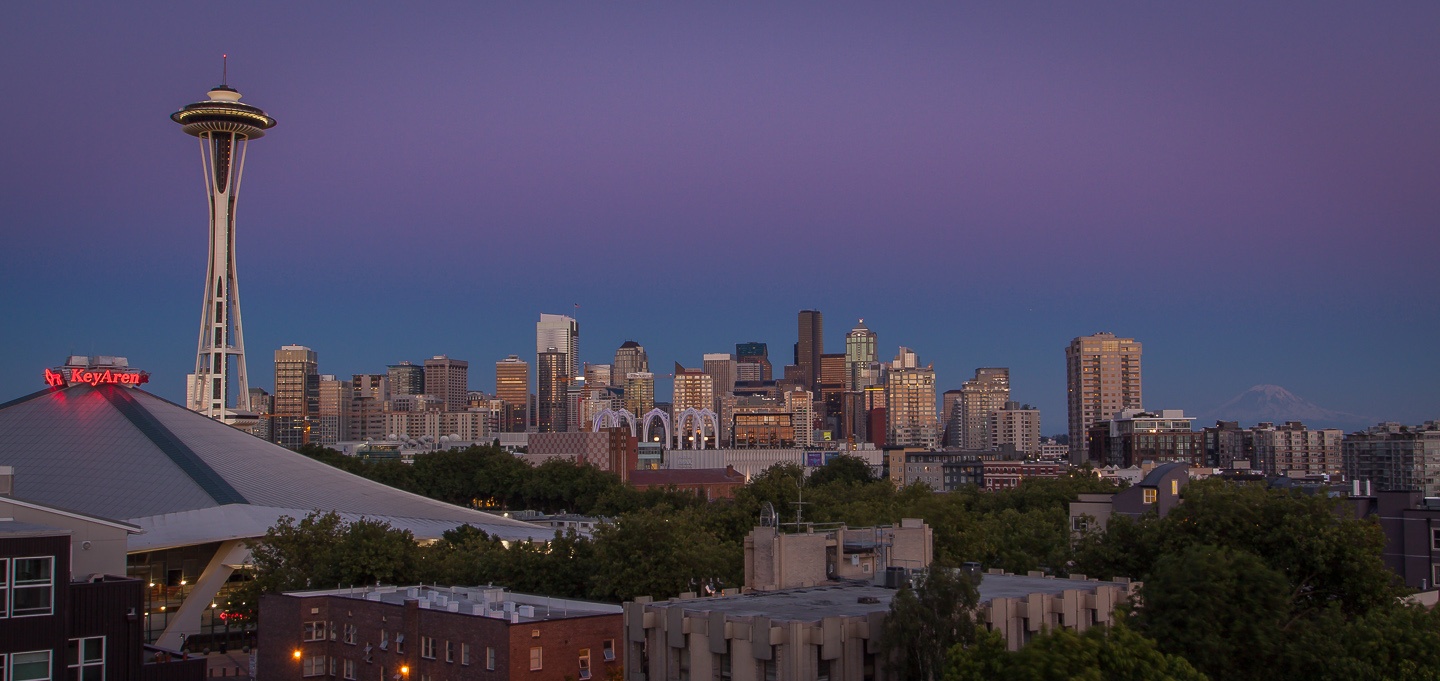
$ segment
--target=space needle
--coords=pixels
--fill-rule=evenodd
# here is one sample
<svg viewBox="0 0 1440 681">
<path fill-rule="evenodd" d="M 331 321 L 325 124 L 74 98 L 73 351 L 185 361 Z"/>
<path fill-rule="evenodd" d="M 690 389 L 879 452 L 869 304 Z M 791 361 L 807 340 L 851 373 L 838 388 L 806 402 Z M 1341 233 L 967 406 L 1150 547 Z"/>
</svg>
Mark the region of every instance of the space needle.
<svg viewBox="0 0 1440 681">
<path fill-rule="evenodd" d="M 261 137 L 277 123 L 259 108 L 241 102 L 241 93 L 228 86 L 228 77 L 222 77 L 222 84 L 210 90 L 206 101 L 190 104 L 169 116 L 187 133 L 198 138 L 210 207 L 209 255 L 195 369 L 187 387 L 187 408 L 242 429 L 257 423 L 258 417 L 251 409 L 244 351 L 241 313 L 235 261 L 235 207 L 243 170 L 247 141 Z"/>
</svg>

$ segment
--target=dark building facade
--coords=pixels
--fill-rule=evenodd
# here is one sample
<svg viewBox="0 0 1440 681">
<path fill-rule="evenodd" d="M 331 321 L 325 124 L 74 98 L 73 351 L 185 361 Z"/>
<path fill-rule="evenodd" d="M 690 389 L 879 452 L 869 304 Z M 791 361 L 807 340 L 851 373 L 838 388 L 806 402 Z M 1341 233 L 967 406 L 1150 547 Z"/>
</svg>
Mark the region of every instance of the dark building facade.
<svg viewBox="0 0 1440 681">
<path fill-rule="evenodd" d="M 1358 518 L 1376 516 L 1387 540 L 1382 556 L 1387 566 L 1402 578 L 1407 587 L 1423 590 L 1435 589 L 1440 582 L 1440 500 L 1427 499 L 1419 491 L 1380 491 L 1371 496 L 1351 496 L 1350 500 Z"/>
<path fill-rule="evenodd" d="M 798 315 L 798 338 L 795 361 L 799 369 L 799 377 L 805 389 L 818 394 L 823 350 L 823 322 L 822 313 L 817 310 L 801 310 Z"/>
<path fill-rule="evenodd" d="M 201 681 L 207 668 L 203 659 L 186 660 L 164 651 L 145 649 L 142 638 L 145 614 L 142 608 L 143 584 L 138 580 L 106 575 L 71 576 L 71 531 L 15 521 L 0 521 L 0 677 L 12 681 L 35 681 L 64 678 L 79 681 Z"/>
</svg>

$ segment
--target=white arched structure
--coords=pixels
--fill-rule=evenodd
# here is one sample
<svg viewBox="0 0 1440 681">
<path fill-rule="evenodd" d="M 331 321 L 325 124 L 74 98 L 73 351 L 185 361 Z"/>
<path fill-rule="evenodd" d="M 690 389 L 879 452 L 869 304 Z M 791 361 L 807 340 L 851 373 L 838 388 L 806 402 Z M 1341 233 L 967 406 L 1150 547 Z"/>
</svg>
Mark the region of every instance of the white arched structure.
<svg viewBox="0 0 1440 681">
<path fill-rule="evenodd" d="M 673 441 L 669 414 L 657 408 L 655 408 L 645 414 L 642 420 L 642 442 L 650 442 L 650 426 L 652 419 L 657 418 L 661 420 L 664 430 L 664 442 L 666 447 L 670 447 Z"/>
<path fill-rule="evenodd" d="M 627 424 L 632 437 L 636 437 L 637 429 L 635 417 L 631 412 L 623 408 L 618 410 L 604 409 L 594 415 L 592 426 L 592 430 L 596 432 L 605 427 L 619 427 L 622 421 Z"/>
<path fill-rule="evenodd" d="M 676 444 L 676 449 L 684 449 L 684 439 L 687 425 L 693 422 L 697 436 L 693 449 L 705 449 L 704 438 L 706 421 L 710 424 L 711 432 L 715 438 L 718 446 L 719 440 L 719 425 L 718 416 L 710 409 L 700 409 L 688 408 L 680 414 L 675 426 L 676 437 L 681 439 Z"/>
</svg>

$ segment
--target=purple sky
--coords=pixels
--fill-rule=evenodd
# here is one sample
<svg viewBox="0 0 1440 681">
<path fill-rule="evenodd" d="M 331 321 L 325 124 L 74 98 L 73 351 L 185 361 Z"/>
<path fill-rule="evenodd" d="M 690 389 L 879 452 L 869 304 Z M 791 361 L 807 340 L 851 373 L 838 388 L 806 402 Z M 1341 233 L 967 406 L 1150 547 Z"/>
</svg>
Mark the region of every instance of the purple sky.
<svg viewBox="0 0 1440 681">
<path fill-rule="evenodd" d="M 750 340 L 767 341 L 778 366 L 788 361 L 799 308 L 824 311 L 827 350 L 841 350 L 844 333 L 863 315 L 888 359 L 902 343 L 934 363 L 942 389 L 956 387 L 979 366 L 1011 366 L 1015 398 L 1041 407 L 1045 432 L 1065 431 L 1063 346 L 1074 336 L 1107 330 L 1145 342 L 1145 406 L 1203 412 L 1256 383 L 1275 383 L 1331 409 L 1411 422 L 1440 417 L 1440 233 L 1440 4 L 1432 3 L 989 3 L 502 4 L 448 3 L 426 9 L 317 3 L 192 4 L 163 11 L 115 3 L 20 3 L 7 7 L 0 48 L 6 129 L 0 155 L 0 401 L 42 388 L 41 371 L 72 353 L 125 355 L 154 376 L 153 392 L 178 401 L 193 360 L 204 272 L 205 201 L 196 143 L 166 117 L 219 82 L 220 53 L 230 53 L 230 83 L 280 124 L 251 148 L 238 214 L 240 280 L 253 385 L 272 385 L 271 351 L 288 342 L 316 348 L 323 372 L 346 375 L 442 353 L 472 362 L 472 388 L 493 390 L 492 362 L 512 353 L 532 359 L 536 315 L 580 311 L 582 360 L 607 363 L 622 340 L 641 341 L 659 371 Z"/>
</svg>

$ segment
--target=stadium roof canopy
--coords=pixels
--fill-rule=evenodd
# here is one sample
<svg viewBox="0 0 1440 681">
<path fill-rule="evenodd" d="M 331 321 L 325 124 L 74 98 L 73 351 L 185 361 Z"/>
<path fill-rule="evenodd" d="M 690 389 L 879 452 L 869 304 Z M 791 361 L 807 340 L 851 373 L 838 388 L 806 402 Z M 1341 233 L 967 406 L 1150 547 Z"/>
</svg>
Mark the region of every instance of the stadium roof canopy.
<svg viewBox="0 0 1440 681">
<path fill-rule="evenodd" d="M 0 405 L 0 464 L 15 468 L 14 496 L 82 513 L 124 521 L 140 527 L 144 533 L 130 536 L 130 551 L 146 551 L 261 536 L 284 515 L 300 518 L 315 510 L 336 511 L 349 520 L 369 517 L 412 532 L 418 539 L 435 539 L 448 530 L 466 523 L 505 540 L 549 540 L 554 534 L 547 528 L 422 497 L 355 476 L 193 412 L 136 388 L 82 384 L 44 390 Z"/>
</svg>

